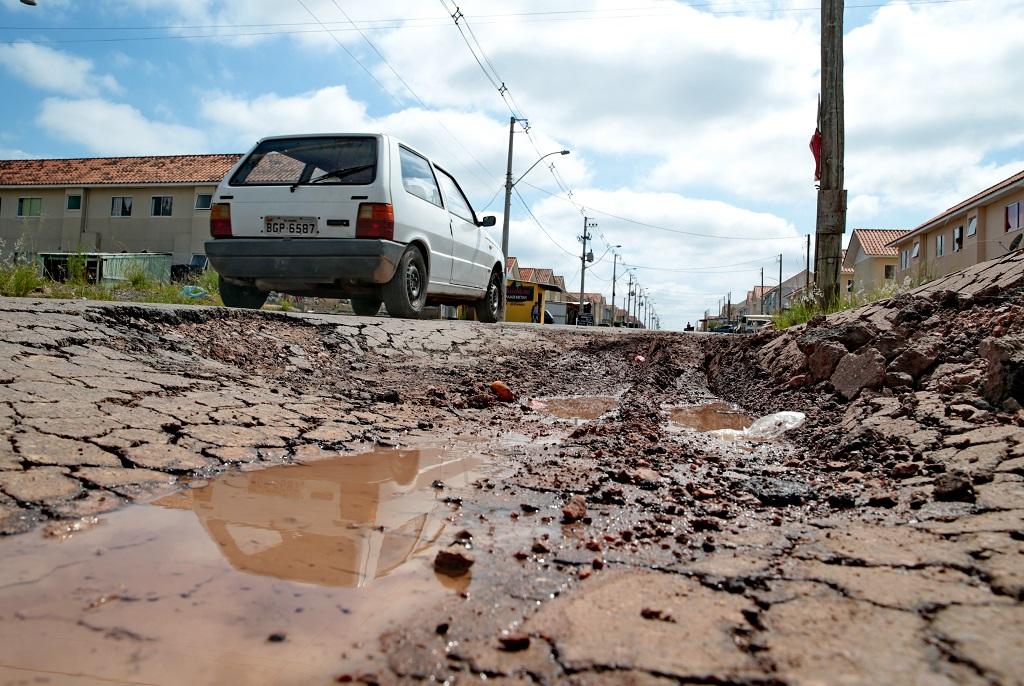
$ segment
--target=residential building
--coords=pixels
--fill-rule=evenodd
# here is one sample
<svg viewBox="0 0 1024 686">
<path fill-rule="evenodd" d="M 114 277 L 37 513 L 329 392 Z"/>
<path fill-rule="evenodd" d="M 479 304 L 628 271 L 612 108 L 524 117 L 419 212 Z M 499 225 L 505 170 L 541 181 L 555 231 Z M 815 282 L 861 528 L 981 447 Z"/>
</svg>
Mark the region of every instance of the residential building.
<svg viewBox="0 0 1024 686">
<path fill-rule="evenodd" d="M 515 256 L 506 258 L 506 279 L 512 281 L 517 281 L 521 280 L 521 277 L 517 259 Z"/>
<path fill-rule="evenodd" d="M 1020 246 L 1024 225 L 1024 170 L 968 198 L 925 222 L 891 242 L 898 255 L 897 279 L 936 278 L 981 262 L 997 258 Z"/>
<path fill-rule="evenodd" d="M 65 159 L 0 160 L 0 234 L 9 252 L 16 244 L 25 253 L 54 252 L 170 252 L 174 264 L 187 264 L 194 253 L 202 254 L 209 231 L 209 210 L 216 185 L 241 156 L 224 154 Z"/>
<path fill-rule="evenodd" d="M 854 229 L 847 249 L 844 255 L 843 268 L 853 270 L 853 290 L 868 293 L 876 291 L 884 286 L 895 282 L 898 265 L 898 253 L 895 247 L 889 244 L 909 232 L 901 229 Z"/>
</svg>

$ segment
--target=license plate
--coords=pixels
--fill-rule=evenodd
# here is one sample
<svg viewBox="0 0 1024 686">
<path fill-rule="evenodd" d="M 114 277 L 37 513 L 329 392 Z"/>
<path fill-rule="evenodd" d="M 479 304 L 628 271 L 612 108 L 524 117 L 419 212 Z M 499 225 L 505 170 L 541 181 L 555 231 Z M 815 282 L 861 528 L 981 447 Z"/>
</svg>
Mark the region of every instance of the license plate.
<svg viewBox="0 0 1024 686">
<path fill-rule="evenodd" d="M 314 235 L 319 233 L 317 219 L 312 217 L 268 217 L 264 217 L 263 233 L 267 234 L 282 235 Z"/>
</svg>

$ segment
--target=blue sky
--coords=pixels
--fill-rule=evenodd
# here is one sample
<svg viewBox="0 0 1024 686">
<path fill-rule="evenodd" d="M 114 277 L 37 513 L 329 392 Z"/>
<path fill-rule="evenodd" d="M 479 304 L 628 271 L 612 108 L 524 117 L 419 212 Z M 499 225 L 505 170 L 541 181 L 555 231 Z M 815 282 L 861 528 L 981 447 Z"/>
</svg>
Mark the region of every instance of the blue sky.
<svg viewBox="0 0 1024 686">
<path fill-rule="evenodd" d="M 786 276 L 802 268 L 805 235 L 813 230 L 815 194 L 807 142 L 813 128 L 818 84 L 818 27 L 815 3 L 765 0 L 553 2 L 469 2 L 458 5 L 491 66 L 531 125 L 530 138 L 517 133 L 515 169 L 522 173 L 541 153 L 568 147 L 573 154 L 555 159 L 558 179 L 542 163 L 517 187 L 534 217 L 513 200 L 511 251 L 524 266 L 553 267 L 578 288 L 578 236 L 584 214 L 597 218 L 594 252 L 601 259 L 588 274 L 587 289 L 611 294 L 612 244 L 650 294 L 666 328 L 682 328 L 731 291 L 735 302 L 759 280 L 759 268 L 777 275 L 776 254 L 783 253 Z M 0 85 L 4 90 L 0 158 L 244 151 L 261 135 L 315 131 L 385 130 L 424 149 L 455 171 L 478 208 L 487 204 L 503 181 L 509 110 L 445 11 L 452 2 L 319 0 L 41 0 L 35 8 L 5 0 L 0 5 Z M 849 7 L 846 14 L 847 176 L 851 226 L 910 228 L 964 197 L 1024 168 L 1024 114 L 1015 95 L 1024 91 L 1023 3 L 1000 0 L 912 0 L 878 7 Z M 500 195 L 488 209 L 501 211 Z"/>
</svg>

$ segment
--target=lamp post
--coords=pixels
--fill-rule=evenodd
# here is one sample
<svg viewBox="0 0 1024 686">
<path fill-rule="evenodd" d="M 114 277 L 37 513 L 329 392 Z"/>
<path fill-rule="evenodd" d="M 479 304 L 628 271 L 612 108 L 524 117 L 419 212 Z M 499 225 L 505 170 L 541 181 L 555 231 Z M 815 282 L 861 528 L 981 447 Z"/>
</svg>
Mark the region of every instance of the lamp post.
<svg viewBox="0 0 1024 686">
<path fill-rule="evenodd" d="M 504 259 L 506 263 L 509 256 L 509 230 L 511 197 L 512 189 L 520 181 L 542 160 L 552 155 L 566 155 L 571 154 L 569 150 L 554 151 L 543 155 L 534 162 L 517 180 L 513 181 L 512 174 L 514 131 L 515 123 L 520 120 L 513 116 L 510 119 L 509 142 L 507 164 L 501 246 Z M 502 281 L 502 305 L 506 305 L 507 276 Z"/>
<path fill-rule="evenodd" d="M 613 252 L 613 272 L 611 301 L 612 309 L 612 325 L 614 326 L 616 318 L 615 305 L 615 290 L 617 274 L 616 268 L 617 266 L 617 259 L 618 255 L 617 252 Z M 621 245 L 614 245 L 616 246 L 611 246 L 613 250 L 621 248 Z"/>
</svg>

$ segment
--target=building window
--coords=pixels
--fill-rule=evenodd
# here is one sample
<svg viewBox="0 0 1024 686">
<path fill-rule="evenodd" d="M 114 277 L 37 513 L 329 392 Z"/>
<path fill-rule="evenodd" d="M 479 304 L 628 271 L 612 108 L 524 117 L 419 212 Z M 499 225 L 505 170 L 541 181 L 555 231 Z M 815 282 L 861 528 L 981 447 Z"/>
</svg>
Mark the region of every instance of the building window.
<svg viewBox="0 0 1024 686">
<path fill-rule="evenodd" d="M 889 280 L 894 279 L 895 275 L 895 265 L 888 264 L 890 265 L 884 265 L 884 279 Z"/>
<path fill-rule="evenodd" d="M 151 216 L 156 217 L 168 217 L 172 215 L 172 196 L 153 196 L 151 200 Z"/>
<path fill-rule="evenodd" d="M 847 284 L 847 291 L 848 293 L 852 293 L 854 288 L 854 280 L 850 279 L 848 279 Z"/>
<path fill-rule="evenodd" d="M 935 243 L 936 257 L 942 257 L 945 253 L 945 238 L 944 234 L 938 234 L 935 238 Z"/>
<path fill-rule="evenodd" d="M 41 212 L 42 198 L 37 197 L 18 198 L 17 217 L 41 217 Z"/>
<path fill-rule="evenodd" d="M 112 196 L 111 213 L 111 217 L 124 217 L 131 216 L 132 212 L 132 196 Z"/>
<path fill-rule="evenodd" d="M 212 203 L 212 194 L 197 194 L 194 209 L 199 210 L 210 210 Z"/>
<path fill-rule="evenodd" d="M 900 256 L 900 266 L 901 270 L 905 270 L 909 267 L 910 259 L 910 255 L 909 250 L 906 249 L 901 251 Z"/>
<path fill-rule="evenodd" d="M 82 202 L 82 195 L 70 195 L 66 196 L 66 210 L 77 211 L 81 210 Z"/>
<path fill-rule="evenodd" d="M 975 235 L 977 230 L 977 217 L 971 217 L 968 222 L 967 231 L 967 236 L 969 237 Z"/>
<path fill-rule="evenodd" d="M 954 228 L 953 233 L 952 249 L 954 253 L 959 252 L 963 247 L 963 242 L 964 238 L 963 233 L 963 226 Z"/>
<path fill-rule="evenodd" d="M 911 257 L 915 259 L 919 257 L 920 251 L 920 241 L 914 241 L 912 248 Z"/>
<path fill-rule="evenodd" d="M 1007 232 L 1016 230 L 1021 228 L 1021 207 L 1022 203 L 1018 202 L 1006 206 L 1005 229 Z"/>
</svg>

